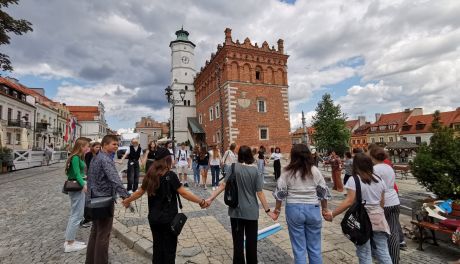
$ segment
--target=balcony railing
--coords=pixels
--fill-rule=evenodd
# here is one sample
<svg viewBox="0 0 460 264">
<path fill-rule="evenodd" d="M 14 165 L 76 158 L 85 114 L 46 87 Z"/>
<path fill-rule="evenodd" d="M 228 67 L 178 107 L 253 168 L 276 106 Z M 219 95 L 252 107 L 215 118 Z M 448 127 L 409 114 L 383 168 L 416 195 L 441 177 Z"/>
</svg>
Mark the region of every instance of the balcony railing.
<svg viewBox="0 0 460 264">
<path fill-rule="evenodd" d="M 60 128 L 56 128 L 53 130 L 53 134 L 56 136 L 59 136 L 57 135 L 61 136 L 62 134 L 62 129 Z"/>
<path fill-rule="evenodd" d="M 39 132 L 47 131 L 49 125 L 48 123 L 38 122 L 40 123 L 36 123 L 36 131 Z"/>
<path fill-rule="evenodd" d="M 30 122 L 28 122 L 20 120 L 11 119 L 9 120 L 8 121 L 8 127 L 15 127 L 31 129 L 31 125 Z"/>
</svg>

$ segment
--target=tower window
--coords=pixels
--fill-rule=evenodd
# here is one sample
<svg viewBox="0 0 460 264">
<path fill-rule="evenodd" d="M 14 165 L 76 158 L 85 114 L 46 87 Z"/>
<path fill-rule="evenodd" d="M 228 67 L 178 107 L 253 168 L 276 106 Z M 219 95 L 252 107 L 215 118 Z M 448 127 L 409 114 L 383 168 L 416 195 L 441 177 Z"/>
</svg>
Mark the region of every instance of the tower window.
<svg viewBox="0 0 460 264">
<path fill-rule="evenodd" d="M 187 72 L 185 72 L 185 76 L 187 76 Z"/>
<path fill-rule="evenodd" d="M 183 102 L 185 107 L 186 105 L 187 107 L 187 100 L 184 100 Z"/>
<path fill-rule="evenodd" d="M 185 89 L 186 90 L 188 90 L 188 86 L 186 84 Z"/>
<path fill-rule="evenodd" d="M 261 76 L 260 71 L 256 71 L 256 80 L 261 80 Z"/>
<path fill-rule="evenodd" d="M 268 128 L 264 128 L 266 127 L 262 128 L 259 128 L 259 139 L 262 140 L 267 140 L 269 139 L 268 134 Z"/>
<path fill-rule="evenodd" d="M 258 112 L 266 112 L 266 105 L 264 100 L 258 100 Z"/>
</svg>

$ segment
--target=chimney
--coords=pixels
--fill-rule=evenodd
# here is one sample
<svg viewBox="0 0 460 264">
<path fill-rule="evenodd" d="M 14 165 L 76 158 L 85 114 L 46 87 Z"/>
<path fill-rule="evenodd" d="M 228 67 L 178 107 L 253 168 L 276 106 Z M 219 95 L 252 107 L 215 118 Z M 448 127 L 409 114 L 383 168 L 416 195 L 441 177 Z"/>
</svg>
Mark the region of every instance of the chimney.
<svg viewBox="0 0 460 264">
<path fill-rule="evenodd" d="M 366 117 L 364 116 L 358 116 L 358 127 L 364 125 L 366 122 Z"/>
<path fill-rule="evenodd" d="M 282 53 L 283 55 L 284 53 L 284 40 L 280 39 L 277 41 L 278 47 L 278 52 Z"/>
<path fill-rule="evenodd" d="M 407 107 L 404 111 L 405 113 L 409 113 L 410 111 L 409 107 L 408 109 Z"/>
<path fill-rule="evenodd" d="M 226 28 L 224 32 L 225 32 L 225 44 L 231 44 L 232 42 L 232 38 L 231 31 L 233 31 L 229 28 Z"/>
<path fill-rule="evenodd" d="M 375 115 L 376 121 L 374 122 L 378 122 L 382 114 L 380 113 L 376 113 Z"/>
</svg>

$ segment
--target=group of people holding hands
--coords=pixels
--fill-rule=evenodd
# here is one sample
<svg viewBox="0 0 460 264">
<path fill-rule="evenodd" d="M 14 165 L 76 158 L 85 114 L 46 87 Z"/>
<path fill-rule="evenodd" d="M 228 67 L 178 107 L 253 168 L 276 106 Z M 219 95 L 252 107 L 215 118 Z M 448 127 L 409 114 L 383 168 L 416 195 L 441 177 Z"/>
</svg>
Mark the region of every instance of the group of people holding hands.
<svg viewBox="0 0 460 264">
<path fill-rule="evenodd" d="M 295 263 L 306 263 L 306 258 L 311 263 L 322 263 L 321 240 L 322 218 L 331 221 L 350 207 L 355 201 L 356 184 L 353 177 L 349 177 L 345 185 L 348 197 L 333 210 L 328 210 L 328 202 L 331 198 L 326 182 L 317 166 L 309 147 L 303 144 L 296 144 L 291 148 L 289 164 L 282 170 L 280 164 L 276 190 L 272 193 L 276 199 L 276 206 L 271 210 L 263 191 L 264 179 L 260 172 L 258 152 L 256 158 L 250 146 L 230 145 L 228 150 L 221 156 L 217 146 L 210 150 L 196 146 L 190 154 L 183 144 L 175 154 L 171 149 L 150 144 L 141 161 L 146 165 L 146 173 L 140 187 L 134 179 L 125 190 L 111 156 L 118 149 L 118 137 L 108 135 L 104 137 L 101 143 L 101 151 L 93 157 L 87 173 L 89 179 L 84 181 L 85 169 L 84 155 L 88 148 L 88 142 L 82 139 L 78 139 L 70 156 L 66 169 L 68 180 L 76 179 L 82 186 L 82 191 L 69 192 L 71 203 L 71 213 L 66 233 L 65 252 L 87 248 L 86 263 L 107 263 L 109 239 L 112 226 L 114 208 L 113 203 L 107 208 L 92 208 L 91 213 L 93 223 L 88 244 L 75 241 L 76 226 L 82 217 L 85 193 L 87 202 L 93 198 L 110 195 L 116 193 L 123 199 L 122 204 L 126 207 L 146 193 L 148 201 L 148 219 L 153 238 L 153 256 L 152 263 L 175 263 L 178 236 L 171 229 L 171 225 L 178 212 L 181 197 L 197 204 L 202 208 L 208 208 L 224 190 L 230 175 L 235 175 L 238 191 L 238 207 L 228 207 L 233 241 L 233 263 L 257 263 L 257 243 L 259 208 L 259 201 L 266 215 L 275 221 L 280 217 L 282 203 L 285 203 L 286 220 L 292 247 Z M 363 245 L 355 246 L 360 263 L 372 263 L 372 255 L 376 256 L 380 263 L 399 263 L 399 237 L 396 224 L 399 220 L 399 201 L 394 191 L 394 176 L 383 161 L 387 155 L 380 147 L 370 150 L 370 156 L 360 152 L 353 157 L 351 174 L 357 176 L 360 180 L 362 199 L 366 201 L 366 207 L 372 223 L 373 230 L 372 247 L 370 241 Z M 191 165 L 194 172 L 194 184 L 206 189 L 207 173 L 211 167 L 212 181 L 212 193 L 207 197 L 198 197 L 187 188 L 187 172 Z M 272 152 L 278 161 L 282 158 L 279 148 Z M 219 183 L 220 169 L 225 170 L 225 178 Z M 138 149 L 132 148 L 126 156 L 138 153 Z M 175 165 L 178 174 L 172 170 Z"/>
</svg>

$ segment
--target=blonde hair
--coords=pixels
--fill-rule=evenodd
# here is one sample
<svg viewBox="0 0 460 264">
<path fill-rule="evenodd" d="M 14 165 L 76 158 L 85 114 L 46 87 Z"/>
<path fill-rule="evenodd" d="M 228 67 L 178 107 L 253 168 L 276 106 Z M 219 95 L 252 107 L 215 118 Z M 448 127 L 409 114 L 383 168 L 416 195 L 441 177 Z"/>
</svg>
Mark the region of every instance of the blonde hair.
<svg viewBox="0 0 460 264">
<path fill-rule="evenodd" d="M 76 140 L 71 152 L 70 153 L 67 160 L 66 165 L 66 173 L 67 173 L 70 166 L 71 160 L 75 155 L 83 159 L 84 157 L 83 147 L 87 145 L 89 145 L 89 141 L 87 138 L 81 137 Z"/>
</svg>

